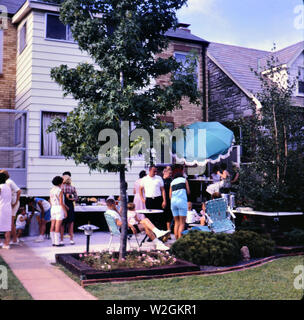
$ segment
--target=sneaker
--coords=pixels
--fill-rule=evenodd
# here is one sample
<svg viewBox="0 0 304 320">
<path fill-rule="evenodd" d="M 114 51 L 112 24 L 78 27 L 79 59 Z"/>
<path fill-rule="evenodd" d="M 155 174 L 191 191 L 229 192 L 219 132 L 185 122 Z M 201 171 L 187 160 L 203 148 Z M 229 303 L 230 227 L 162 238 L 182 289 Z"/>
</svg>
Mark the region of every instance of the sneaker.
<svg viewBox="0 0 304 320">
<path fill-rule="evenodd" d="M 0 247 L 4 246 L 3 245 L 2 241 L 0 244 Z"/>
<path fill-rule="evenodd" d="M 72 240 L 70 240 L 70 244 L 73 245 L 76 243 Z"/>
<path fill-rule="evenodd" d="M 64 242 L 62 241 L 60 241 L 59 244 L 60 246 L 64 246 Z"/>
<path fill-rule="evenodd" d="M 21 245 L 19 239 L 18 241 L 18 238 L 16 242 L 10 241 L 9 245 Z"/>
<path fill-rule="evenodd" d="M 5 249 L 10 249 L 10 245 L 3 245 L 2 248 Z"/>
<path fill-rule="evenodd" d="M 170 235 L 171 232 L 167 230 L 167 231 L 160 230 L 156 236 L 157 238 L 161 238 L 167 235 Z"/>
<path fill-rule="evenodd" d="M 56 244 L 53 246 L 60 247 L 64 246 L 64 244 L 62 243 L 58 244 L 56 246 Z"/>
<path fill-rule="evenodd" d="M 169 250 L 170 248 L 165 245 L 161 242 L 158 242 L 156 245 L 156 250 Z"/>
<path fill-rule="evenodd" d="M 40 235 L 37 239 L 33 240 L 36 242 L 43 242 L 44 240 L 44 236 Z"/>
</svg>

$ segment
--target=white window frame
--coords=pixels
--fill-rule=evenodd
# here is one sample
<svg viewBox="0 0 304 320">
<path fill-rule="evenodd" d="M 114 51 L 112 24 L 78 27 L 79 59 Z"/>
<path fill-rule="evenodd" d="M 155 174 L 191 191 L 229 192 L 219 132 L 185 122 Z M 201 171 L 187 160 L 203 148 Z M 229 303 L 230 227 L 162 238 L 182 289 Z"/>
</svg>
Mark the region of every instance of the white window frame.
<svg viewBox="0 0 304 320">
<path fill-rule="evenodd" d="M 197 64 L 196 68 L 197 78 L 197 88 L 201 87 L 200 86 L 199 83 L 200 85 L 200 74 L 199 69 L 200 71 L 200 64 L 199 66 L 200 62 L 198 57 L 197 59 Z M 180 51 L 176 50 L 175 52 L 174 50 L 174 58 L 176 58 L 176 54 L 178 54 L 186 56 L 191 56 L 192 53 L 190 52 Z"/>
<path fill-rule="evenodd" d="M 41 110 L 40 113 L 40 157 L 43 158 L 51 158 L 58 159 L 62 159 L 65 157 L 62 155 L 44 155 L 43 152 L 43 134 L 45 134 L 45 132 L 43 132 L 43 114 L 46 113 L 51 113 L 59 115 L 68 115 L 68 112 L 52 111 L 54 110 L 48 111 L 50 110 Z"/>
<path fill-rule="evenodd" d="M 4 73 L 3 72 L 3 54 L 4 40 L 3 42 L 4 34 L 3 29 L 0 29 L 0 74 Z"/>
<path fill-rule="evenodd" d="M 76 43 L 76 41 L 72 39 L 67 39 L 69 38 L 70 30 L 70 26 L 66 25 L 65 24 L 66 30 L 66 39 L 61 39 L 51 38 L 47 37 L 47 24 L 48 16 L 51 15 L 59 17 L 59 14 L 49 13 L 45 13 L 45 40 L 54 41 L 65 42 L 72 43 Z"/>
</svg>

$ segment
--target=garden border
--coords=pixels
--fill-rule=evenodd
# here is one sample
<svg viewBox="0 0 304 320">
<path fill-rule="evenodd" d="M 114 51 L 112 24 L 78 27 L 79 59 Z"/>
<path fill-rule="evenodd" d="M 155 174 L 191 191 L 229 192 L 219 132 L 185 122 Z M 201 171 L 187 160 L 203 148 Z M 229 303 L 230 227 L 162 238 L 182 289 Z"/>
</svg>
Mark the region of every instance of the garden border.
<svg viewBox="0 0 304 320">
<path fill-rule="evenodd" d="M 118 277 L 113 277 L 113 270 L 111 273 L 107 272 L 107 277 L 101 278 L 96 278 L 84 279 L 81 274 L 78 273 L 81 279 L 80 282 L 82 287 L 93 285 L 99 283 L 117 282 L 132 281 L 156 279 L 201 275 L 205 275 L 222 274 L 235 271 L 239 271 L 262 265 L 266 263 L 280 258 L 293 256 L 297 256 L 304 255 L 304 251 L 296 252 L 295 252 L 278 254 L 236 266 L 226 267 L 219 268 L 215 270 L 194 270 L 182 271 L 181 266 L 177 273 L 172 266 L 165 266 L 167 270 L 165 271 L 174 271 L 170 273 L 156 274 L 156 272 L 153 274 L 136 274 L 133 269 L 133 274 L 126 277 L 119 276 L 119 273 L 114 274 Z M 90 267 L 87 267 L 85 264 L 74 258 L 69 262 L 74 262 L 74 266 L 67 262 L 66 259 L 63 263 L 62 256 L 75 255 L 79 254 L 56 254 L 56 261 L 64 266 L 73 273 L 76 274 L 70 269 L 73 269 L 75 265 L 79 265 L 84 269 L 80 269 L 84 272 L 87 271 L 87 275 L 93 276 L 96 272 L 96 270 Z M 181 263 L 185 263 L 188 269 L 194 266 L 199 269 L 199 266 L 190 263 L 182 260 L 176 259 Z M 282 250 L 291 251 L 295 249 L 294 247 L 282 247 Z M 129 273 L 131 269 L 129 269 L 124 271 Z M 300 248 L 303 249 L 304 247 L 297 247 L 296 251 Z M 154 272 L 155 270 L 161 268 L 165 267 L 154 268 Z M 152 271 L 149 268 L 148 271 Z"/>
<path fill-rule="evenodd" d="M 83 287 L 83 284 L 92 280 L 93 282 L 102 281 L 106 282 L 107 281 L 128 281 L 134 279 L 147 279 L 154 278 L 160 276 L 166 277 L 167 274 L 183 274 L 183 273 L 199 271 L 200 267 L 197 265 L 190 262 L 179 259 L 176 259 L 175 264 L 171 265 L 167 265 L 156 267 L 150 268 L 135 268 L 123 269 L 110 271 L 103 271 L 94 269 L 78 259 L 79 255 L 78 253 L 67 253 L 63 254 L 55 254 L 56 262 L 62 265 L 74 274 L 78 275 L 80 278 Z"/>
</svg>

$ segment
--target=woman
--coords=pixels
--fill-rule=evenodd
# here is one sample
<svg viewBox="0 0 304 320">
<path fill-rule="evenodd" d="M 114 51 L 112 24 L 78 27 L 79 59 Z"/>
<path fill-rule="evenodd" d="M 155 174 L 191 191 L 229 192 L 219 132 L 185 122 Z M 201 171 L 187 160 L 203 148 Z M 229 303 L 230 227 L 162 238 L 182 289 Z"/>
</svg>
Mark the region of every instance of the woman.
<svg viewBox="0 0 304 320">
<path fill-rule="evenodd" d="M 142 178 L 146 176 L 146 172 L 147 171 L 143 170 L 139 173 L 139 179 L 136 180 L 134 184 L 133 195 L 134 193 L 134 198 L 133 202 L 135 206 L 135 210 L 145 210 L 146 208 L 145 204 L 142 200 L 140 196 L 140 190 L 139 192 L 140 187 L 140 183 Z M 142 214 L 140 214 L 141 219 L 143 219 L 146 217 Z"/>
<path fill-rule="evenodd" d="M 75 215 L 74 210 L 74 201 L 78 201 L 78 196 L 75 187 L 71 185 L 71 177 L 68 175 L 63 175 L 63 183 L 61 188 L 63 192 L 65 205 L 67 206 L 67 217 L 63 222 L 63 224 L 61 228 L 61 244 L 63 244 L 64 226 L 65 225 L 67 225 L 70 238 L 70 244 L 74 246 L 75 243 L 73 239 L 74 233 L 73 234 L 74 226 Z"/>
<path fill-rule="evenodd" d="M 231 178 L 229 173 L 227 170 L 227 166 L 225 163 L 221 163 L 220 167 L 220 171 L 216 172 L 220 175 L 221 179 L 220 186 L 220 190 L 218 190 L 222 193 L 227 194 L 230 192 L 231 184 Z"/>
<path fill-rule="evenodd" d="M 171 200 L 171 209 L 174 219 L 174 233 L 176 240 L 181 237 L 185 227 L 185 223 L 187 215 L 188 206 L 187 201 L 187 195 L 190 195 L 190 191 L 188 182 L 183 176 L 183 166 L 179 165 L 175 165 L 174 171 L 175 173 L 174 178 L 170 185 L 169 196 Z"/>
<path fill-rule="evenodd" d="M 232 166 L 233 172 L 231 178 L 231 191 L 235 193 L 236 193 L 238 188 L 239 182 L 239 164 L 235 162 L 232 162 Z"/>
<path fill-rule="evenodd" d="M 12 199 L 12 195 L 11 190 L 8 184 L 6 184 L 7 179 L 7 175 L 4 172 L 0 173 L 0 230 L 1 232 L 5 232 L 5 240 L 3 246 L 1 242 L 1 244 L 3 249 L 10 249 L 10 248 L 9 244 L 10 240 L 12 221 L 12 204 L 11 206 Z"/>
<path fill-rule="evenodd" d="M 53 246 L 62 246 L 64 245 L 59 243 L 60 237 L 61 226 L 63 219 L 67 217 L 67 213 L 63 198 L 63 193 L 61 189 L 62 184 L 63 182 L 63 178 L 59 176 L 57 176 L 53 178 L 52 182 L 54 186 L 51 190 L 50 192 L 51 214 L 51 223 L 50 234 Z"/>
<path fill-rule="evenodd" d="M 163 218 L 166 223 L 167 232 L 168 231 L 170 231 L 171 234 L 171 223 L 173 218 L 171 208 L 170 198 L 169 195 L 170 189 L 170 185 L 172 181 L 172 170 L 170 166 L 167 166 L 163 171 L 163 176 L 164 186 L 166 197 L 166 206 L 164 209 L 164 211 Z"/>
<path fill-rule="evenodd" d="M 20 202 L 21 190 L 11 178 L 6 170 L 1 170 L 0 172 L 5 174 L 7 178 L 6 183 L 10 188 L 11 189 L 12 199 L 11 203 L 12 209 L 12 218 L 11 225 L 12 223 L 11 230 L 12 244 L 18 244 L 19 242 L 17 238 L 17 236 L 15 224 L 15 220 L 16 214 L 20 206 Z"/>
</svg>

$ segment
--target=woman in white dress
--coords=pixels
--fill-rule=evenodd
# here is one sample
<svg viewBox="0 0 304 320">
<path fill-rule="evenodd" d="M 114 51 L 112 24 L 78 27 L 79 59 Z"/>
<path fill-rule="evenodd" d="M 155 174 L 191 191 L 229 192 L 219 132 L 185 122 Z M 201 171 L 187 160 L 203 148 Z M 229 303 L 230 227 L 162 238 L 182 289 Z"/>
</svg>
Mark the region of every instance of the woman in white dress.
<svg viewBox="0 0 304 320">
<path fill-rule="evenodd" d="M 139 192 L 140 187 L 140 183 L 142 178 L 146 176 L 146 172 L 147 171 L 143 170 L 139 173 L 139 179 L 136 180 L 134 184 L 133 195 L 134 193 L 134 198 L 133 202 L 135 206 L 135 211 L 138 210 L 145 210 L 146 208 L 145 204 L 142 200 L 140 196 L 140 190 Z M 139 214 L 140 218 L 143 219 L 145 218 L 144 214 Z"/>
<path fill-rule="evenodd" d="M 63 192 L 61 188 L 63 182 L 63 178 L 59 176 L 57 176 L 53 178 L 52 182 L 54 186 L 51 190 L 50 192 L 51 214 L 51 221 L 50 236 L 52 241 L 52 245 L 55 246 L 63 246 L 63 244 L 59 242 L 60 240 L 60 232 L 63 219 L 67 217 L 67 211 L 63 198 Z"/>
<path fill-rule="evenodd" d="M 11 227 L 12 223 L 12 208 L 11 203 L 12 199 L 12 195 L 10 187 L 6 184 L 7 177 L 5 173 L 0 173 L 0 230 L 1 232 L 5 232 L 5 240 L 3 246 L 1 242 L 1 244 L 4 249 L 8 249 L 10 248 L 9 244 L 10 240 Z"/>
</svg>

